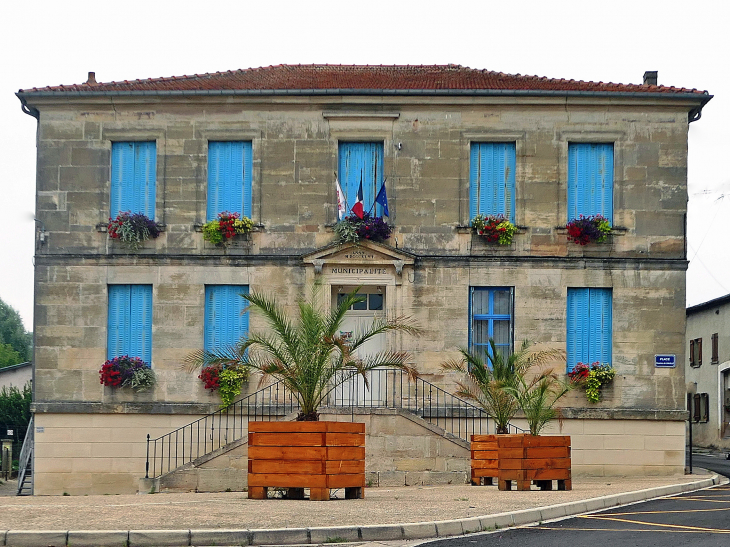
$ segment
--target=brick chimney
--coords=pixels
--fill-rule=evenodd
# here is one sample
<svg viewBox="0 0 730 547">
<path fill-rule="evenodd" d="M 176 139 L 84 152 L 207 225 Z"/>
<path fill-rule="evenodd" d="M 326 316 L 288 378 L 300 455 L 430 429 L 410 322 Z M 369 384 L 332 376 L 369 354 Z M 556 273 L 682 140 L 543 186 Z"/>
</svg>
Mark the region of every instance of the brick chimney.
<svg viewBox="0 0 730 547">
<path fill-rule="evenodd" d="M 643 76 L 643 85 L 657 85 L 658 75 L 658 71 L 646 71 Z"/>
</svg>

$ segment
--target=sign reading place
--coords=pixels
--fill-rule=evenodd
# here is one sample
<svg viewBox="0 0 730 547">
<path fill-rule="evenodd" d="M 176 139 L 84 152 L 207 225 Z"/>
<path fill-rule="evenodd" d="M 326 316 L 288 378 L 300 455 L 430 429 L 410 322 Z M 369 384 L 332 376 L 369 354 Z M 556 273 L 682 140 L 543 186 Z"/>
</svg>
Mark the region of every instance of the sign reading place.
<svg viewBox="0 0 730 547">
<path fill-rule="evenodd" d="M 674 368 L 676 365 L 676 355 L 672 354 L 655 354 L 655 367 L 664 368 Z"/>
</svg>

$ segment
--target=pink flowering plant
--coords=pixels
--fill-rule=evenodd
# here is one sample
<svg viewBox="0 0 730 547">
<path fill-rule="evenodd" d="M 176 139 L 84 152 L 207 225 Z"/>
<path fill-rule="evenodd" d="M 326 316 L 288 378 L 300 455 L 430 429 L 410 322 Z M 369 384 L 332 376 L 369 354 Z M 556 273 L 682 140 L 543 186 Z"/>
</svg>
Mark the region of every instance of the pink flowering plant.
<svg viewBox="0 0 730 547">
<path fill-rule="evenodd" d="M 585 390 L 587 400 L 592 403 L 598 403 L 601 398 L 601 391 L 604 386 L 612 382 L 615 376 L 615 370 L 607 363 L 601 364 L 598 360 L 590 365 L 582 363 L 578 363 L 568 375 L 569 379 L 572 384 Z"/>
<path fill-rule="evenodd" d="M 105 386 L 114 387 L 130 387 L 136 391 L 143 391 L 153 388 L 156 382 L 156 376 L 147 363 L 140 358 L 123 355 L 106 361 L 100 370 L 100 383 Z"/>
<path fill-rule="evenodd" d="M 606 241 L 611 232 L 611 225 L 608 219 L 599 214 L 590 216 L 580 215 L 578 219 L 571 220 L 566 226 L 568 233 L 568 240 L 581 245 L 586 245 L 589 243 L 602 243 Z"/>
<path fill-rule="evenodd" d="M 382 242 L 386 240 L 391 236 L 392 230 L 388 224 L 382 217 L 372 216 L 368 213 L 364 213 L 362 220 L 354 214 L 349 215 L 344 218 L 335 225 L 334 229 L 341 243 L 349 242 L 356 243 L 362 240 L 367 240 L 377 242 Z"/>
<path fill-rule="evenodd" d="M 478 214 L 472 219 L 471 224 L 474 232 L 488 242 L 496 243 L 500 245 L 510 245 L 514 235 L 517 231 L 517 227 L 502 215 L 486 215 Z"/>
</svg>

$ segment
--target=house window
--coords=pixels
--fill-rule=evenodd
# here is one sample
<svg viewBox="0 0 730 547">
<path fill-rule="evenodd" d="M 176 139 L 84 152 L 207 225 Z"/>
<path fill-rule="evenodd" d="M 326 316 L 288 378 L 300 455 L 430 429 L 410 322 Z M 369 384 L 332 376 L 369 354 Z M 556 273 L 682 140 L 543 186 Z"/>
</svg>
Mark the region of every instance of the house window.
<svg viewBox="0 0 730 547">
<path fill-rule="evenodd" d="M 472 143 L 470 153 L 470 218 L 474 218 L 477 214 L 488 215 L 503 215 L 508 218 L 514 223 L 515 215 L 515 172 L 516 154 L 515 143 Z"/>
<path fill-rule="evenodd" d="M 205 293 L 204 347 L 205 351 L 223 350 L 235 346 L 248 331 L 248 314 L 246 310 L 248 303 L 241 295 L 249 293 L 247 285 L 206 285 Z"/>
<path fill-rule="evenodd" d="M 612 288 L 568 288 L 567 299 L 567 367 L 569 373 L 579 363 L 590 364 L 596 362 L 611 364 L 612 354 Z"/>
<path fill-rule="evenodd" d="M 719 358 L 718 337 L 718 333 L 714 333 L 712 336 L 712 353 L 711 364 L 719 364 Z"/>
<path fill-rule="evenodd" d="M 112 142 L 111 193 L 110 214 L 114 217 L 120 212 L 142 213 L 152 220 L 155 216 L 156 166 L 156 142 Z"/>
<path fill-rule="evenodd" d="M 695 393 L 693 399 L 694 399 L 693 410 L 693 421 L 698 422 L 705 423 L 709 421 L 709 393 Z"/>
<path fill-rule="evenodd" d="M 613 144 L 569 143 L 568 154 L 568 220 L 577 219 L 581 215 L 588 216 L 601 214 L 612 223 L 613 203 L 613 179 L 614 149 Z"/>
<path fill-rule="evenodd" d="M 243 215 L 251 218 L 252 200 L 252 143 L 248 141 L 210 141 L 208 145 L 208 177 L 207 200 L 207 221 L 214 220 L 219 213 L 226 211 Z"/>
<path fill-rule="evenodd" d="M 338 178 L 345 197 L 347 211 L 356 203 L 359 188 L 362 181 L 364 211 L 382 217 L 382 206 L 373 202 L 384 181 L 383 172 L 383 142 L 339 142 Z"/>
<path fill-rule="evenodd" d="M 701 366 L 702 362 L 702 338 L 697 338 L 690 341 L 690 350 L 689 354 L 690 362 L 690 366 L 695 367 Z"/>
<path fill-rule="evenodd" d="M 493 340 L 497 350 L 505 358 L 512 352 L 513 344 L 513 287 L 471 287 L 469 344 L 471 351 L 481 353 L 484 359 L 490 350 L 489 339 Z"/>
<path fill-rule="evenodd" d="M 108 285 L 108 322 L 107 359 L 125 355 L 132 357 L 137 357 L 149 364 L 151 363 L 152 335 L 152 285 Z"/>
</svg>

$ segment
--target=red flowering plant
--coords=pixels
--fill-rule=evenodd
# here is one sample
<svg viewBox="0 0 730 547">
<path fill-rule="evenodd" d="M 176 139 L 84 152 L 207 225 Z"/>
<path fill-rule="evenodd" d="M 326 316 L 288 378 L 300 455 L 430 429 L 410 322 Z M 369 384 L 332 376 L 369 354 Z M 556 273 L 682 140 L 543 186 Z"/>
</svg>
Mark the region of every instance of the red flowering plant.
<svg viewBox="0 0 730 547">
<path fill-rule="evenodd" d="M 201 373 L 198 377 L 204 384 L 204 388 L 213 391 L 217 391 L 220 387 L 220 376 L 221 366 L 212 365 L 211 366 L 207 366 L 202 369 Z"/>
<path fill-rule="evenodd" d="M 248 382 L 249 372 L 247 367 L 232 363 L 225 364 L 217 363 L 203 367 L 198 378 L 204 383 L 204 388 L 219 394 L 221 398 L 223 409 L 234 402 L 236 398 L 241 392 L 243 383 Z"/>
<path fill-rule="evenodd" d="M 249 233 L 253 228 L 253 221 L 249 218 L 245 216 L 241 217 L 240 213 L 224 211 L 218 214 L 216 219 L 208 222 L 202 226 L 203 238 L 218 246 L 225 245 L 234 236 Z"/>
<path fill-rule="evenodd" d="M 472 220 L 471 224 L 476 234 L 482 237 L 488 242 L 496 243 L 500 245 L 510 245 L 514 235 L 517 231 L 517 227 L 502 215 L 486 215 L 478 214 Z"/>
<path fill-rule="evenodd" d="M 136 391 L 143 391 L 152 388 L 156 382 L 156 377 L 154 373 L 146 362 L 136 357 L 131 357 L 127 355 L 123 355 L 106 361 L 102 366 L 100 370 L 100 383 L 105 386 L 114 387 L 130 387 Z"/>
<path fill-rule="evenodd" d="M 155 221 L 150 219 L 142 213 L 136 213 L 132 214 L 129 210 L 125 212 L 120 212 L 113 220 L 110 216 L 107 228 L 107 234 L 110 239 L 117 239 L 128 247 L 133 250 L 138 250 L 143 243 L 149 239 L 154 239 L 158 237 L 160 233 L 160 227 Z"/>
<path fill-rule="evenodd" d="M 566 226 L 568 233 L 568 240 L 581 245 L 586 245 L 593 242 L 598 243 L 602 243 L 606 241 L 611 232 L 611 225 L 608 219 L 599 214 L 590 216 L 580 215 L 578 219 L 571 220 Z"/>
<path fill-rule="evenodd" d="M 391 236 L 392 229 L 382 217 L 373 216 L 365 212 L 362 219 L 354 214 L 349 215 L 344 218 L 335 225 L 334 229 L 341 243 L 349 242 L 356 243 L 361 240 L 367 240 L 377 242 L 383 242 Z"/>
</svg>

